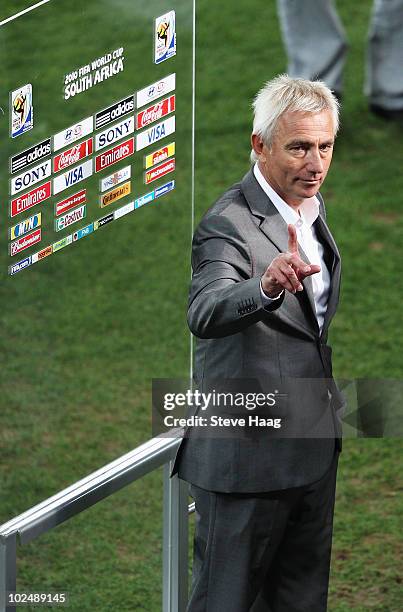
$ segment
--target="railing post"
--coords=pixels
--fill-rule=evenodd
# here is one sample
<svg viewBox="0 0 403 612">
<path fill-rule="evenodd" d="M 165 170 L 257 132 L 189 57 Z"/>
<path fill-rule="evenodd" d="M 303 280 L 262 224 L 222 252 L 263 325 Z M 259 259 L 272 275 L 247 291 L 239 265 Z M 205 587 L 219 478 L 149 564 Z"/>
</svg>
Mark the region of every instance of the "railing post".
<svg viewBox="0 0 403 612">
<path fill-rule="evenodd" d="M 170 478 L 173 460 L 164 465 L 163 535 L 163 612 L 185 612 L 188 595 L 188 485 L 176 476 Z"/>
<path fill-rule="evenodd" d="M 6 596 L 8 591 L 16 591 L 16 534 L 14 533 L 6 538 L 0 539 L 0 612 L 15 612 L 16 609 L 14 605 L 7 605 L 7 598 Z"/>
</svg>

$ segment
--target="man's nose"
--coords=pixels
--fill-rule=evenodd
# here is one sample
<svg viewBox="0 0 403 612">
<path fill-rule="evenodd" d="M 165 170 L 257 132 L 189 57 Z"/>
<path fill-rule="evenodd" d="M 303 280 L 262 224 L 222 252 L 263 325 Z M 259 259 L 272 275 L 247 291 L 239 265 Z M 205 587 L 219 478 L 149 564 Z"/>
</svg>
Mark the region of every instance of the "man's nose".
<svg viewBox="0 0 403 612">
<path fill-rule="evenodd" d="M 319 149 L 313 148 L 309 150 L 307 161 L 307 170 L 314 174 L 318 174 L 322 173 L 324 168 L 322 159 L 320 153 Z"/>
</svg>

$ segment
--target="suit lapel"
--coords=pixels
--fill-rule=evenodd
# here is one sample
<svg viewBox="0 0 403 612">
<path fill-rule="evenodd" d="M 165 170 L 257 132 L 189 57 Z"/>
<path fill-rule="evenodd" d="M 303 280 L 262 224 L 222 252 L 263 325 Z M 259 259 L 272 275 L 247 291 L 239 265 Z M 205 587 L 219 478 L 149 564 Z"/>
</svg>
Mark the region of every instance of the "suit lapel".
<svg viewBox="0 0 403 612">
<path fill-rule="evenodd" d="M 270 200 L 267 197 L 267 203 L 270 208 L 275 210 L 275 214 L 264 219 L 260 226 L 261 230 L 278 249 L 282 254 L 288 250 L 288 233 L 287 224 Z M 302 282 L 304 288 L 303 292 L 296 294 L 297 299 L 302 303 L 309 307 L 311 314 L 312 323 L 316 331 L 318 331 L 316 312 L 314 301 L 312 280 L 311 277 L 306 277 Z M 299 254 L 302 260 L 309 264 L 309 259 L 301 247 L 299 245 Z"/>
<path fill-rule="evenodd" d="M 253 215 L 260 218 L 260 229 L 275 246 L 279 252 L 286 252 L 288 249 L 288 237 L 287 224 L 274 205 L 259 185 L 254 175 L 253 170 L 250 170 L 245 176 L 241 184 L 241 188 L 247 201 Z M 319 333 L 314 302 L 312 282 L 311 278 L 307 277 L 303 282 L 304 292 L 298 293 L 291 299 L 286 300 L 287 312 L 293 323 L 301 327 L 300 318 L 300 308 L 303 307 L 305 312 L 309 312 L 309 316 L 316 334 Z M 310 262 L 301 247 L 299 250 L 301 258 L 308 263 Z M 284 307 L 278 311 L 278 316 L 283 316 Z M 308 330 L 304 327 L 304 332 L 308 331 L 312 336 L 312 329 Z M 288 318 L 285 314 L 284 318 Z"/>
<path fill-rule="evenodd" d="M 279 252 L 286 252 L 288 248 L 288 238 L 287 225 L 275 206 L 260 186 L 255 177 L 252 168 L 245 176 L 241 184 L 241 188 L 253 215 L 260 219 L 260 229 L 275 246 Z M 336 310 L 340 283 L 340 256 L 334 240 L 323 218 L 319 215 L 316 226 L 321 239 L 331 251 L 333 256 L 333 262 L 330 270 L 331 282 L 328 305 L 323 326 L 322 334 L 326 332 L 329 324 Z M 286 300 L 287 315 L 283 312 L 284 308 L 279 309 L 278 316 L 292 321 L 295 326 L 301 327 L 300 307 L 309 315 L 315 333 L 319 335 L 319 330 L 314 302 L 312 280 L 310 276 L 303 281 L 304 291 L 296 294 L 293 299 Z M 299 250 L 301 259 L 309 263 L 308 259 L 301 246 Z M 312 334 L 312 329 L 308 331 L 304 325 L 304 330 Z"/>
<path fill-rule="evenodd" d="M 336 311 L 338 302 L 340 286 L 341 268 L 340 255 L 335 242 L 326 223 L 320 214 L 316 222 L 316 224 L 318 235 L 328 248 L 330 248 L 333 255 L 333 259 L 332 266 L 330 270 L 331 281 L 327 309 L 325 315 L 322 331 L 322 335 L 326 336 L 329 325 Z"/>
</svg>

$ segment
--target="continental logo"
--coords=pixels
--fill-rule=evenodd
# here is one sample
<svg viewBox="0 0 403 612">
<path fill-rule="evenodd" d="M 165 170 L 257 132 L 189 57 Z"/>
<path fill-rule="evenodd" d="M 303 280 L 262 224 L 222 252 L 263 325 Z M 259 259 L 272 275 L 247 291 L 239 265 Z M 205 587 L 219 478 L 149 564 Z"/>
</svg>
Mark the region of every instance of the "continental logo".
<svg viewBox="0 0 403 612">
<path fill-rule="evenodd" d="M 66 199 L 56 203 L 55 208 L 55 215 L 58 216 L 81 204 L 83 204 L 86 200 L 86 189 L 84 189 L 70 196 Z"/>
<path fill-rule="evenodd" d="M 127 195 L 131 193 L 131 182 L 129 181 L 122 185 L 112 190 L 101 196 L 100 201 L 100 206 L 105 207 L 119 200 Z"/>
</svg>

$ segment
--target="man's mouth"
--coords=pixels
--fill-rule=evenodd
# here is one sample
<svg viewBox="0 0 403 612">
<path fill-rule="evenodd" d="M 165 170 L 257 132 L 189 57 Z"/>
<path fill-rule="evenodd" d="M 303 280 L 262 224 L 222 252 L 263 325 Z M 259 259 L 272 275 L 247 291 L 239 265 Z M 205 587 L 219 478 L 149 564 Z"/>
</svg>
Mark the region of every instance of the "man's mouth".
<svg viewBox="0 0 403 612">
<path fill-rule="evenodd" d="M 310 185 L 314 185 L 320 183 L 320 179 L 309 179 L 299 178 L 300 181 L 306 184 Z"/>
</svg>

